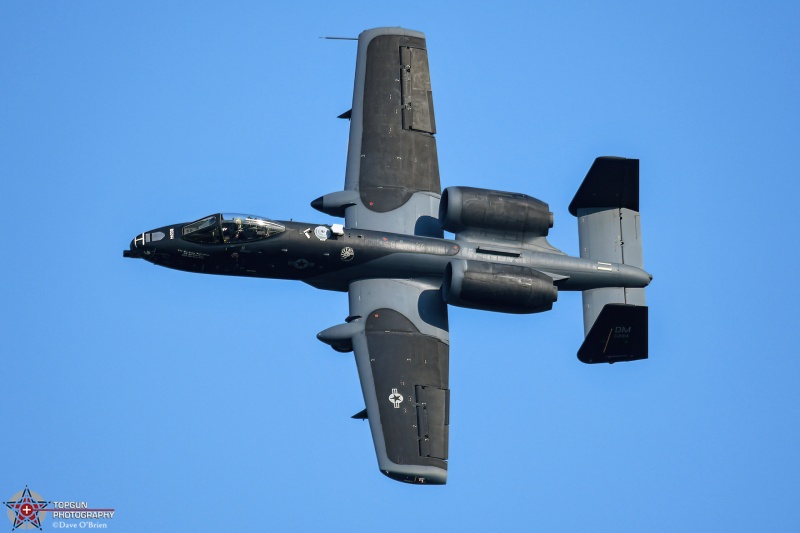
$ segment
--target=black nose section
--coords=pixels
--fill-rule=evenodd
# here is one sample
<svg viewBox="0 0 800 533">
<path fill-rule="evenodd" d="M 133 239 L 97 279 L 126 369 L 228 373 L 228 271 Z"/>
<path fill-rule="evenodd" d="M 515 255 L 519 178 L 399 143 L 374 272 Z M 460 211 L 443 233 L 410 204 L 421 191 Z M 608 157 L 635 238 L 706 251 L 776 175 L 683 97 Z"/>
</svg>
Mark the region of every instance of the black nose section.
<svg viewBox="0 0 800 533">
<path fill-rule="evenodd" d="M 142 250 L 137 247 L 137 239 L 142 238 L 138 235 L 136 239 L 135 237 L 131 242 L 128 250 L 123 250 L 123 257 L 130 258 L 139 258 L 143 257 Z"/>
<path fill-rule="evenodd" d="M 129 246 L 129 250 L 123 250 L 123 257 L 134 258 L 144 258 L 151 254 L 153 250 L 153 247 L 151 243 L 152 239 L 152 232 L 146 232 L 136 236 L 131 242 Z"/>
</svg>

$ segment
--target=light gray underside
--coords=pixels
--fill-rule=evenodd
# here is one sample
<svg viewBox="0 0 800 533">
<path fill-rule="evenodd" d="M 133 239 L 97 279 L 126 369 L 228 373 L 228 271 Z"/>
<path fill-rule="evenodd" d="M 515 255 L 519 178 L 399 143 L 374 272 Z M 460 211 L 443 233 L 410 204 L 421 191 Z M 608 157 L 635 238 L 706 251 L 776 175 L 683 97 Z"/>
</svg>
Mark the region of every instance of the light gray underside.
<svg viewBox="0 0 800 533">
<path fill-rule="evenodd" d="M 600 262 L 625 264 L 643 269 L 640 213 L 626 208 L 581 208 L 577 210 L 580 250 L 580 257 Z M 610 303 L 621 303 L 645 306 L 645 288 L 628 289 L 619 287 L 585 290 L 582 294 L 583 304 L 584 334 L 587 335 L 603 307 Z"/>
<path fill-rule="evenodd" d="M 438 221 L 439 200 L 441 196 L 426 192 L 417 192 L 402 206 L 392 211 L 380 213 L 369 210 L 357 199 L 357 204 L 346 208 L 345 215 L 346 227 L 422 236 L 434 236 L 441 237 L 441 231 Z M 439 235 L 431 235 L 431 231 L 438 231 Z"/>
</svg>

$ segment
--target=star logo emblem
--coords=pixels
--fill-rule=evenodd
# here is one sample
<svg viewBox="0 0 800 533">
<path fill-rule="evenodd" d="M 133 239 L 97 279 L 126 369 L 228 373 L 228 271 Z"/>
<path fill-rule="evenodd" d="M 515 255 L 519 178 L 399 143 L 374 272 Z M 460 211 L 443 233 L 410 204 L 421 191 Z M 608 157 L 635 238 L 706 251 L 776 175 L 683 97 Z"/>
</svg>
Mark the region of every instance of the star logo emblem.
<svg viewBox="0 0 800 533">
<path fill-rule="evenodd" d="M 13 524 L 12 531 L 16 529 L 31 529 L 35 528 L 42 529 L 41 520 L 44 515 L 43 511 L 51 502 L 46 501 L 37 493 L 32 491 L 26 486 L 24 490 L 13 495 L 9 501 L 3 502 L 9 510 L 8 515 Z"/>
<path fill-rule="evenodd" d="M 306 259 L 301 258 L 294 261 L 290 261 L 289 264 L 295 268 L 302 270 L 303 269 L 309 268 L 314 266 L 314 264 Z"/>
<path fill-rule="evenodd" d="M 399 391 L 395 388 L 393 388 L 392 393 L 389 398 L 390 402 L 392 402 L 394 406 L 394 408 L 399 408 L 404 399 L 402 395 L 397 392 Z"/>
</svg>

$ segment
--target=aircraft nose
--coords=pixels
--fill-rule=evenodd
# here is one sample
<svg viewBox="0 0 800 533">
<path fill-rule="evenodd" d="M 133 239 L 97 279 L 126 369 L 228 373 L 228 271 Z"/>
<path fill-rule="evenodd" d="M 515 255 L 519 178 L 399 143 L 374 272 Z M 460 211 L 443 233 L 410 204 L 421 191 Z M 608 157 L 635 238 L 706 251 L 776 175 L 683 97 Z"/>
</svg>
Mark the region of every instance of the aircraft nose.
<svg viewBox="0 0 800 533">
<path fill-rule="evenodd" d="M 123 257 L 136 258 L 143 258 L 150 254 L 152 250 L 152 246 L 150 245 L 147 232 L 138 235 L 131 240 L 128 250 L 123 250 Z"/>
<path fill-rule="evenodd" d="M 131 242 L 128 249 L 123 251 L 123 257 L 130 258 L 141 258 L 142 256 L 141 251 L 137 248 L 136 243 L 136 237 Z"/>
</svg>

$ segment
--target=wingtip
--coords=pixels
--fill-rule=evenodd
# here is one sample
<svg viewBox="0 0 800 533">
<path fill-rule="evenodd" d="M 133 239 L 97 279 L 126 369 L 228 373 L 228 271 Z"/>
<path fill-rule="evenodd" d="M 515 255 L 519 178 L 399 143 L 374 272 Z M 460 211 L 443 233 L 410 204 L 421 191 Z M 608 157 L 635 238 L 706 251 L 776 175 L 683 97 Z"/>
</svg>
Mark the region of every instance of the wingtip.
<svg viewBox="0 0 800 533">
<path fill-rule="evenodd" d="M 447 471 L 445 470 L 427 475 L 421 475 L 402 472 L 397 472 L 386 470 L 380 470 L 383 474 L 391 479 L 405 483 L 421 485 L 445 485 L 447 481 Z"/>
</svg>

